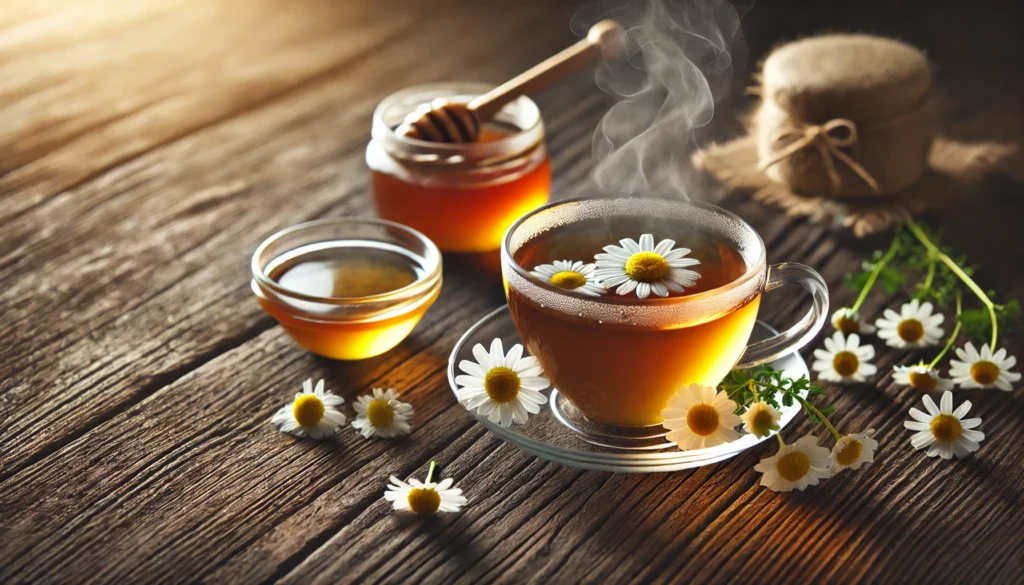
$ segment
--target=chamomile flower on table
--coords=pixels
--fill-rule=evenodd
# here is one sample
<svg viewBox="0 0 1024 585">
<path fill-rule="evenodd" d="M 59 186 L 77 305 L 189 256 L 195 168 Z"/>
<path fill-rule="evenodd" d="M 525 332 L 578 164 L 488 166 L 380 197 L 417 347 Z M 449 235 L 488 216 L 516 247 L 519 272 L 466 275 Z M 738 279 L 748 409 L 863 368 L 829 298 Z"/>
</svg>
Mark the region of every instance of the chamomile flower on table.
<svg viewBox="0 0 1024 585">
<path fill-rule="evenodd" d="M 864 382 L 868 376 L 874 375 L 878 368 L 869 362 L 875 355 L 875 351 L 872 345 L 861 345 L 859 335 L 855 333 L 851 334 L 847 337 L 837 330 L 832 337 L 824 340 L 825 349 L 815 349 L 814 354 L 816 360 L 812 363 L 812 368 L 821 380 L 844 383 Z"/>
<path fill-rule="evenodd" d="M 539 265 L 532 270 L 531 274 L 543 280 L 563 289 L 574 291 L 590 296 L 599 296 L 605 293 L 606 289 L 597 282 L 595 275 L 595 264 L 586 264 L 580 261 L 557 260 L 552 263 Z"/>
<path fill-rule="evenodd" d="M 408 510 L 420 515 L 429 515 L 439 512 L 457 512 L 467 503 L 467 499 L 463 496 L 461 489 L 452 487 L 454 481 L 451 477 L 434 483 L 432 479 L 437 464 L 432 460 L 425 483 L 411 477 L 408 482 L 403 481 L 392 475 L 384 495 L 385 499 L 391 502 L 394 510 Z"/>
<path fill-rule="evenodd" d="M 911 438 L 911 445 L 916 449 L 926 449 L 929 457 L 938 456 L 948 460 L 955 456 L 959 459 L 979 449 L 986 435 L 976 429 L 983 421 L 979 418 L 964 419 L 972 404 L 967 400 L 954 410 L 952 392 L 946 391 L 942 396 L 938 407 L 928 394 L 921 397 L 927 413 L 911 407 L 909 413 L 913 420 L 905 420 L 904 427 L 916 433 Z"/>
<path fill-rule="evenodd" d="M 831 468 L 834 475 L 848 468 L 856 470 L 873 462 L 874 453 L 878 446 L 878 442 L 872 438 L 875 433 L 874 429 L 869 429 L 861 433 L 851 434 L 842 436 L 831 449 Z"/>
<path fill-rule="evenodd" d="M 980 388 L 996 388 L 1006 391 L 1013 391 L 1012 384 L 1018 382 L 1022 374 L 1010 371 L 1017 363 L 1016 356 L 1008 355 L 1005 347 L 993 352 L 988 344 L 983 345 L 980 352 L 976 350 L 972 343 L 968 342 L 964 349 L 956 348 L 956 354 L 959 359 L 950 359 L 950 375 L 954 383 L 965 389 Z"/>
<path fill-rule="evenodd" d="M 876 320 L 877 336 L 885 340 L 888 346 L 898 348 L 918 348 L 936 345 L 943 336 L 943 330 L 940 326 L 944 319 L 944 314 L 933 314 L 933 305 L 929 302 L 920 303 L 916 298 L 902 305 L 899 313 L 890 309 L 885 309 L 883 317 Z"/>
<path fill-rule="evenodd" d="M 332 435 L 347 421 L 346 416 L 334 408 L 344 403 L 344 399 L 324 390 L 324 380 L 319 380 L 314 389 L 311 378 L 303 382 L 303 391 L 296 394 L 292 403 L 281 408 L 272 418 L 271 422 L 277 426 L 280 431 L 301 437 L 307 435 L 312 438 L 317 439 Z"/>
<path fill-rule="evenodd" d="M 550 385 L 535 357 L 523 355 L 523 345 L 515 344 L 506 355 L 500 339 L 494 339 L 488 352 L 481 343 L 474 346 L 472 352 L 477 361 L 462 360 L 458 367 L 463 373 L 454 379 L 459 388 L 456 393 L 457 398 L 464 407 L 494 423 L 507 427 L 513 423 L 524 424 L 530 415 L 539 413 L 541 406 L 547 402 L 547 397 L 540 392 Z"/>
<path fill-rule="evenodd" d="M 390 389 L 385 390 L 375 387 L 370 394 L 361 396 L 352 404 L 357 415 L 350 425 L 366 438 L 376 437 L 383 438 L 390 438 L 401 435 L 408 435 L 411 431 L 410 420 L 413 414 L 413 407 L 409 404 L 399 400 L 397 391 Z"/>
<path fill-rule="evenodd" d="M 817 445 L 817 437 L 809 434 L 793 443 L 782 446 L 775 455 L 761 460 L 753 469 L 763 474 L 759 484 L 776 492 L 787 492 L 793 490 L 803 490 L 810 485 L 817 485 L 819 481 L 831 477 L 831 455 L 829 449 Z"/>
<path fill-rule="evenodd" d="M 849 308 L 843 307 L 834 312 L 831 318 L 831 323 L 836 330 L 846 335 L 853 333 L 864 334 L 873 334 L 876 328 L 861 318 L 860 313 Z"/>
<path fill-rule="evenodd" d="M 781 413 L 769 404 L 763 401 L 759 401 L 752 404 L 740 417 L 743 422 L 743 427 L 745 431 L 759 438 L 768 436 L 774 430 L 778 430 L 781 417 Z"/>
<path fill-rule="evenodd" d="M 619 295 L 627 295 L 634 292 L 639 299 L 647 298 L 651 293 L 664 298 L 671 292 L 680 293 L 697 282 L 701 274 L 686 267 L 699 265 L 699 260 L 685 257 L 692 251 L 687 248 L 674 248 L 675 240 L 663 239 L 655 246 L 653 234 L 642 234 L 638 242 L 630 238 L 620 240 L 620 246 L 610 245 L 604 247 L 605 253 L 595 255 L 596 266 L 595 277 L 600 284 L 607 288 L 616 287 L 615 292 Z"/>
<path fill-rule="evenodd" d="M 894 371 L 893 378 L 896 383 L 909 386 L 924 392 L 941 392 L 953 389 L 954 384 L 952 380 L 941 377 L 941 375 L 929 366 L 922 363 L 914 366 L 894 366 Z"/>
<path fill-rule="evenodd" d="M 737 407 L 736 403 L 729 399 L 726 392 L 716 392 L 715 388 L 695 383 L 676 392 L 669 400 L 666 407 L 661 413 L 663 420 L 662 425 L 670 431 L 665 435 L 667 440 L 676 443 L 681 450 L 698 449 L 710 447 L 737 440 L 741 436 L 735 429 L 742 421 L 734 413 Z"/>
</svg>

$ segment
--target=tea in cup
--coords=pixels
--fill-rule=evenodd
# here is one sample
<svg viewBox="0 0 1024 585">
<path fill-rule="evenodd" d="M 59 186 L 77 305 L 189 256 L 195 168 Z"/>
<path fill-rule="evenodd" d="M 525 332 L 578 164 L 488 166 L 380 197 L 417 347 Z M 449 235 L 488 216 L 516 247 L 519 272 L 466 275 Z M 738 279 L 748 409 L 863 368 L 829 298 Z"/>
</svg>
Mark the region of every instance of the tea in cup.
<svg viewBox="0 0 1024 585">
<path fill-rule="evenodd" d="M 766 363 L 802 347 L 824 324 L 828 309 L 827 288 L 820 276 L 807 266 L 789 263 L 767 266 L 764 245 L 757 233 L 737 216 L 710 204 L 647 199 L 592 199 L 553 203 L 523 216 L 507 231 L 502 248 L 502 270 L 511 314 L 519 335 L 532 355 L 536 356 L 554 387 L 591 421 L 608 425 L 638 427 L 661 424 L 661 412 L 676 390 L 692 383 L 716 386 L 731 369 Z M 794 327 L 771 338 L 748 345 L 763 293 L 785 284 L 799 284 L 812 294 L 809 311 Z"/>
</svg>

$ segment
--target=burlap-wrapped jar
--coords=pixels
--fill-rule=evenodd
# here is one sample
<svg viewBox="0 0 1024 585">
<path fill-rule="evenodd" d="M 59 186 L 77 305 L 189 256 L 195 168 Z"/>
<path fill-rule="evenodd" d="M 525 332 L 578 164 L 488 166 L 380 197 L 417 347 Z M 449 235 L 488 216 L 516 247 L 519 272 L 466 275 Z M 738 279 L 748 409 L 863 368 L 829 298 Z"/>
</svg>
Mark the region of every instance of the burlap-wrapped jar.
<svg viewBox="0 0 1024 585">
<path fill-rule="evenodd" d="M 931 78 L 928 63 L 922 52 L 900 41 L 864 35 L 843 34 L 810 38 L 784 45 L 770 54 L 763 66 L 760 92 L 763 100 L 753 119 L 759 161 L 767 177 L 797 193 L 852 198 L 898 193 L 913 184 L 925 171 L 935 125 L 929 101 Z"/>
</svg>

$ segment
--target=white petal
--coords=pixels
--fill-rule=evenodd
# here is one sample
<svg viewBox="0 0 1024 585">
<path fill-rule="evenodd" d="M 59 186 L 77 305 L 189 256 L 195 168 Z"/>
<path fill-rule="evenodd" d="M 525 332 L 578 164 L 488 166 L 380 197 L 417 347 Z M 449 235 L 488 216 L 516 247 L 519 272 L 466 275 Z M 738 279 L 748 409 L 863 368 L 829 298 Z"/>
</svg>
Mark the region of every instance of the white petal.
<svg viewBox="0 0 1024 585">
<path fill-rule="evenodd" d="M 472 352 L 478 363 L 485 371 L 489 370 L 495 365 L 491 359 L 489 354 L 482 344 L 477 343 L 472 349 Z"/>
<path fill-rule="evenodd" d="M 504 354 L 502 342 L 500 338 L 495 338 L 491 344 L 489 354 L 494 365 L 492 367 L 503 365 L 504 361 Z"/>
</svg>

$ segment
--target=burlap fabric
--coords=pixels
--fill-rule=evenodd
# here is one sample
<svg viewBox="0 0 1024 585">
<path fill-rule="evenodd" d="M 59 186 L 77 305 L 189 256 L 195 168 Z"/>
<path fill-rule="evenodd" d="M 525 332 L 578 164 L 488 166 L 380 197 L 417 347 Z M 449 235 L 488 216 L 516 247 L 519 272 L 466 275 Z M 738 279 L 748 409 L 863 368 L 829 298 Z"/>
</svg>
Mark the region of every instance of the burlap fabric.
<svg viewBox="0 0 1024 585">
<path fill-rule="evenodd" d="M 859 236 L 886 229 L 904 213 L 916 214 L 931 206 L 944 205 L 970 196 L 986 173 L 1015 151 L 1015 146 L 997 143 L 964 143 L 936 134 L 936 100 L 931 91 L 931 77 L 927 60 L 922 52 L 898 41 L 865 35 L 824 35 L 787 44 L 772 52 L 764 63 L 755 91 L 762 99 L 746 122 L 751 134 L 694 154 L 694 164 L 714 175 L 728 187 L 750 191 L 757 200 L 782 207 L 791 213 L 850 227 Z"/>
</svg>

